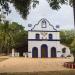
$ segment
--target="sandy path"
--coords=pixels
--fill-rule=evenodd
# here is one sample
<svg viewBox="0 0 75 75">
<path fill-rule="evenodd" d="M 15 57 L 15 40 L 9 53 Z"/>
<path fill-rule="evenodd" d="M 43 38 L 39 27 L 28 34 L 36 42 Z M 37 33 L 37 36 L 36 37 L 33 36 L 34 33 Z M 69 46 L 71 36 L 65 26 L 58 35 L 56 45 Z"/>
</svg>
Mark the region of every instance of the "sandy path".
<svg viewBox="0 0 75 75">
<path fill-rule="evenodd" d="M 9 58 L 9 59 L 2 62 L 0 62 L 0 72 L 32 72 L 37 71 L 35 72 L 40 71 L 54 71 L 65 70 L 69 70 L 63 67 L 63 63 L 67 61 L 72 61 L 72 59 L 59 58 L 57 59 L 58 58 L 51 59 L 53 58 L 43 59 L 39 59 L 41 58 L 36 59 L 28 58 L 21 58 L 17 57 L 19 58 Z"/>
</svg>

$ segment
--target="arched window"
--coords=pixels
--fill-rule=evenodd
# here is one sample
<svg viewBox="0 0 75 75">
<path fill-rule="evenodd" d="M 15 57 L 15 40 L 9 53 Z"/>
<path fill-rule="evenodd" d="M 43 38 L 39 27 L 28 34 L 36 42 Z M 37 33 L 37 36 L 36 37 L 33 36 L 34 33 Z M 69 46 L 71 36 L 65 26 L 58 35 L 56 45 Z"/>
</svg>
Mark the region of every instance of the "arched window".
<svg viewBox="0 0 75 75">
<path fill-rule="evenodd" d="M 62 48 L 62 53 L 66 53 L 66 48 Z"/>
<path fill-rule="evenodd" d="M 36 34 L 36 39 L 40 39 L 40 35 L 38 34 Z"/>
<path fill-rule="evenodd" d="M 52 34 L 49 34 L 49 40 L 52 40 L 53 36 L 52 38 Z"/>
</svg>

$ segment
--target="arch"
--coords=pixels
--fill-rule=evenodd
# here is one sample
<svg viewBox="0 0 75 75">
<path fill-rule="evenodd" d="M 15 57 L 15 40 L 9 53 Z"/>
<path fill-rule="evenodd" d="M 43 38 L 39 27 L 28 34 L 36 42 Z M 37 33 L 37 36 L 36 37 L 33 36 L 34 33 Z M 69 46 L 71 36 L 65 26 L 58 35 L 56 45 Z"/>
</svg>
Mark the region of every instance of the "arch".
<svg viewBox="0 0 75 75">
<path fill-rule="evenodd" d="M 52 47 L 51 50 L 51 57 L 54 58 L 56 57 L 56 47 Z"/>
<path fill-rule="evenodd" d="M 33 47 L 32 52 L 32 58 L 38 58 L 38 48 L 37 47 Z"/>
<path fill-rule="evenodd" d="M 41 45 L 41 58 L 47 58 L 48 56 L 48 46 L 46 44 L 42 44 L 44 45 Z"/>
</svg>

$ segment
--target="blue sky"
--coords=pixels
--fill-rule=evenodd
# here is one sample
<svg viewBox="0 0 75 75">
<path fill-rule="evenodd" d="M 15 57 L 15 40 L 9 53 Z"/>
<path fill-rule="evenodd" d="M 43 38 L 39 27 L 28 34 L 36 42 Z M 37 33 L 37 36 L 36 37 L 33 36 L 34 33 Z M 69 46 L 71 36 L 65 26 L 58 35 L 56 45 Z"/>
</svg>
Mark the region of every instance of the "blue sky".
<svg viewBox="0 0 75 75">
<path fill-rule="evenodd" d="M 73 8 L 68 5 L 62 5 L 61 9 L 57 10 L 59 11 L 53 10 L 52 10 L 46 0 L 39 0 L 39 6 L 38 4 L 34 10 L 31 6 L 30 13 L 27 18 L 27 20 L 23 20 L 21 16 L 17 10 L 15 10 L 15 7 L 14 9 L 13 4 L 10 4 L 10 9 L 12 10 L 11 15 L 10 13 L 7 17 L 8 20 L 12 22 L 16 22 L 24 26 L 26 30 L 27 30 L 31 29 L 34 25 L 38 23 L 38 22 L 41 18 L 45 18 L 49 20 L 51 24 L 55 26 L 58 25 L 60 26 L 60 29 L 73 29 L 74 27 L 73 11 Z M 28 24 L 32 24 L 32 27 L 28 27 Z M 32 7 L 32 4 L 31 5 Z"/>
</svg>

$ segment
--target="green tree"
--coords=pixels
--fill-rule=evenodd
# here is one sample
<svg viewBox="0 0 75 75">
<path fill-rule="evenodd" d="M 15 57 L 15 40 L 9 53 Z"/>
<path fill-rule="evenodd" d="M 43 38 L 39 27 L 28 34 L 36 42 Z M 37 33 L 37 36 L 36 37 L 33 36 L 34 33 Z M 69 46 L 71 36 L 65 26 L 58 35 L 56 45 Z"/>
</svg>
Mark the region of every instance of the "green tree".
<svg viewBox="0 0 75 75">
<path fill-rule="evenodd" d="M 8 8 L 10 8 L 9 5 L 8 1 L 10 0 L 0 0 L 0 22 L 4 21 L 5 17 L 6 19 L 5 15 L 7 15 L 12 11 Z"/>
<path fill-rule="evenodd" d="M 63 30 L 60 32 L 61 42 L 61 43 L 66 45 L 66 46 L 70 47 L 70 45 L 74 39 L 75 35 L 75 34 L 74 30 Z"/>
<path fill-rule="evenodd" d="M 28 36 L 28 32 L 24 30 L 24 27 L 23 26 L 18 24 L 14 22 L 11 24 L 11 29 L 12 31 L 15 44 L 14 48 L 15 47 L 16 48 L 20 47 L 24 45 L 25 47 L 28 43 L 27 40 Z M 26 46 L 26 48 L 27 48 L 27 47 Z"/>
<path fill-rule="evenodd" d="M 64 31 L 61 31 L 60 35 L 61 39 L 61 43 L 69 47 L 74 56 L 74 64 L 75 62 L 75 30 L 68 30 Z"/>
<path fill-rule="evenodd" d="M 74 56 L 74 64 L 75 62 L 75 37 L 71 44 L 71 50 Z"/>
<path fill-rule="evenodd" d="M 14 5 L 17 10 L 19 11 L 23 18 L 27 19 L 27 15 L 29 14 L 29 11 L 31 7 L 30 6 L 31 2 L 33 2 L 33 8 L 35 8 L 37 3 L 38 4 L 39 4 L 39 0 L 13 0 Z M 59 10 L 60 9 L 62 4 L 68 4 L 73 7 L 74 11 L 74 27 L 75 25 L 75 0 L 47 0 L 47 1 L 52 9 L 55 10 Z"/>
<path fill-rule="evenodd" d="M 74 18 L 74 28 L 75 26 L 75 0 L 47 0 L 49 4 L 52 9 L 56 10 L 60 9 L 62 4 L 69 4 L 72 8 L 73 6 Z"/>
<path fill-rule="evenodd" d="M 22 16 L 22 18 L 27 19 L 27 16 L 29 13 L 30 8 L 31 0 L 13 0 L 13 3 L 15 7 Z"/>
<path fill-rule="evenodd" d="M 27 32 L 25 31 L 23 26 L 18 24 L 14 22 L 11 24 L 10 25 L 7 21 L 5 24 L 0 24 L 0 48 L 2 51 L 3 52 L 9 54 L 9 52 L 10 52 L 12 48 L 17 48 L 23 45 L 26 45 L 27 45 Z M 26 43 L 26 44 L 25 44 L 25 43 Z"/>
<path fill-rule="evenodd" d="M 33 8 L 35 8 L 38 3 L 39 5 L 39 0 L 0 0 L 0 2 L 1 6 L 5 9 L 7 14 L 11 12 L 9 9 L 9 3 L 8 5 L 9 1 L 11 3 L 12 2 L 15 7 L 22 16 L 22 18 L 27 19 L 27 15 L 29 14 L 29 10 L 31 9 L 31 3 L 33 3 Z M 62 4 L 70 4 L 68 5 L 73 6 L 74 10 L 74 23 L 75 21 L 75 0 L 47 0 L 47 1 L 52 9 L 56 10 L 60 9 Z"/>
<path fill-rule="evenodd" d="M 3 51 L 4 52 L 5 50 L 5 53 L 8 48 L 8 43 L 9 45 L 8 41 L 10 38 L 10 33 L 9 35 L 10 30 L 9 27 L 9 23 L 7 22 L 4 23 L 6 24 L 0 24 L 1 26 L 0 25 L 0 30 L 1 36 L 0 34 L 1 38 L 1 41 L 2 39 L 1 44 L 1 48 Z"/>
</svg>

